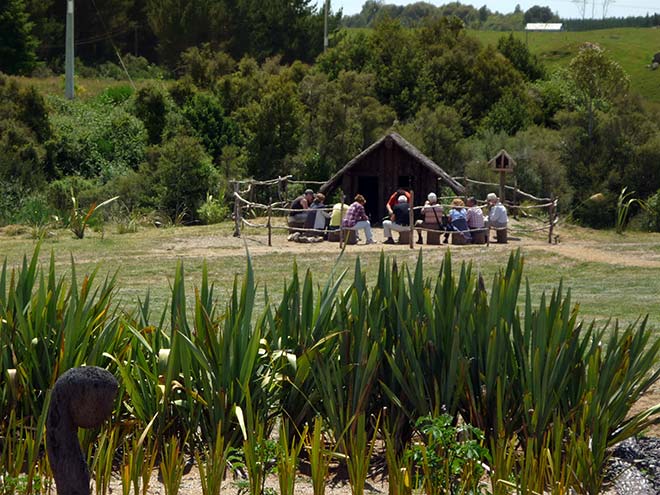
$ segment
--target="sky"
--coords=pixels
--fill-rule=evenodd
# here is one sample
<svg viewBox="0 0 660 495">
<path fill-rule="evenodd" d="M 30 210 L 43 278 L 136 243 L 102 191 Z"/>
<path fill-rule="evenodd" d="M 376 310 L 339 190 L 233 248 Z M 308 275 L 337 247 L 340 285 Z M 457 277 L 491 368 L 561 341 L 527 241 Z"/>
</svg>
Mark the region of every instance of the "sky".
<svg viewBox="0 0 660 495">
<path fill-rule="evenodd" d="M 505 13 L 512 13 L 518 3 L 524 11 L 535 5 L 548 6 L 562 18 L 580 18 L 581 14 L 576 3 L 572 0 L 472 0 L 461 0 L 461 3 L 480 7 L 485 4 L 490 10 Z M 643 16 L 647 14 L 660 13 L 660 1 L 656 0 L 608 0 L 607 17 Z M 336 11 L 343 7 L 344 16 L 359 13 L 365 0 L 331 0 L 332 11 Z M 593 1 L 595 1 L 595 18 L 602 18 L 603 0 L 593 0 L 588 3 L 586 18 L 591 16 Z M 385 0 L 385 3 L 403 5 L 413 3 L 419 0 Z M 435 5 L 443 5 L 453 0 L 424 0 Z M 323 1 L 319 0 L 317 4 L 322 5 Z"/>
</svg>

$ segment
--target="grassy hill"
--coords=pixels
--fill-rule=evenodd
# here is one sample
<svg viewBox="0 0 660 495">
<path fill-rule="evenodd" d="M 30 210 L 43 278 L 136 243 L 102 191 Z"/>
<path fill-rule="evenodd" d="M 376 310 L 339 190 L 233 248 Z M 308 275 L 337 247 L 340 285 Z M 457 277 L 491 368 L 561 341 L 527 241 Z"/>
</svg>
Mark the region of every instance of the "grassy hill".
<svg viewBox="0 0 660 495">
<path fill-rule="evenodd" d="M 576 32 L 556 32 L 552 33 L 532 32 L 528 33 L 520 32 L 514 32 L 515 36 L 527 41 L 531 52 L 538 55 L 550 68 L 565 65 L 575 56 L 580 45 L 585 42 L 596 43 L 603 47 L 612 58 L 617 61 L 630 76 L 632 89 L 650 101 L 660 103 L 660 70 L 652 71 L 646 67 L 650 62 L 654 53 L 660 52 L 660 29 L 646 28 L 617 28 L 603 30 Z M 484 43 L 496 44 L 498 39 L 506 33 L 490 31 L 474 31 L 469 32 Z"/>
</svg>

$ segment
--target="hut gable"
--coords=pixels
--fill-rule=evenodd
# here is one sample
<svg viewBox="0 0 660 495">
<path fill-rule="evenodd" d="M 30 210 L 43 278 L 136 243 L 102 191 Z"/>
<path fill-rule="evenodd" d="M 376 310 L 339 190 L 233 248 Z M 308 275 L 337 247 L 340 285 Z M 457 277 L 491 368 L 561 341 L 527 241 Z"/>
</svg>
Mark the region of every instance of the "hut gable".
<svg viewBox="0 0 660 495">
<path fill-rule="evenodd" d="M 364 195 L 367 200 L 366 209 L 373 222 L 379 222 L 386 214 L 385 204 L 392 193 L 399 188 L 414 191 L 416 205 L 422 204 L 429 192 L 437 192 L 439 180 L 459 195 L 464 193 L 464 187 L 452 178 L 438 165 L 397 133 L 390 133 L 375 142 L 351 160 L 324 184 L 319 190 L 327 195 L 340 186 L 349 203 L 357 193 Z"/>
</svg>

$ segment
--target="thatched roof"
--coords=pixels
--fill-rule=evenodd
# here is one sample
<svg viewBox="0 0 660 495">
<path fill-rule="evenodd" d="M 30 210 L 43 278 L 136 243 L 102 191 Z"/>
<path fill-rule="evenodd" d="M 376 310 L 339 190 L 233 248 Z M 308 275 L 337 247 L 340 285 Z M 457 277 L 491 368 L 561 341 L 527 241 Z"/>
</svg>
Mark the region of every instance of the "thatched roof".
<svg viewBox="0 0 660 495">
<path fill-rule="evenodd" d="M 449 187 L 458 195 L 463 195 L 465 191 L 463 186 L 449 175 L 438 165 L 405 139 L 397 133 L 393 132 L 384 136 L 365 149 L 351 160 L 325 183 L 321 186 L 320 191 L 325 194 L 329 191 L 334 190 L 338 185 L 343 175 L 367 156 L 379 147 L 385 145 L 386 141 L 390 140 L 411 156 L 416 161 L 429 169 L 442 180 Z"/>
</svg>

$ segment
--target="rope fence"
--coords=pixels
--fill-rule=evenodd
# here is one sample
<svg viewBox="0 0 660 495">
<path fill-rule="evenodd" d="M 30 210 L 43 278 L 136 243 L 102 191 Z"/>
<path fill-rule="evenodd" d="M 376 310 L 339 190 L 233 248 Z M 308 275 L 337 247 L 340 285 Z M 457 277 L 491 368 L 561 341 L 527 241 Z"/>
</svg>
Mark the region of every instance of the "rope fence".
<svg viewBox="0 0 660 495">
<path fill-rule="evenodd" d="M 355 229 L 343 227 L 318 229 L 301 227 L 297 224 L 282 226 L 273 224 L 272 219 L 274 214 L 279 216 L 308 211 L 286 207 L 287 201 L 280 201 L 264 204 L 246 198 L 245 195 L 251 195 L 254 190 L 254 186 L 270 186 L 286 184 L 324 184 L 317 181 L 293 181 L 290 175 L 271 180 L 259 181 L 233 181 L 234 195 L 234 211 L 233 215 L 235 223 L 234 236 L 240 237 L 242 226 L 260 229 L 264 228 L 268 230 L 268 245 L 272 246 L 272 231 L 285 230 L 291 233 L 297 232 L 314 236 L 325 236 L 330 233 L 339 231 L 341 249 L 347 231 Z M 548 221 L 536 228 L 518 228 L 509 226 L 497 228 L 493 226 L 463 230 L 447 229 L 440 225 L 436 228 L 415 224 L 414 213 L 422 210 L 425 206 L 415 206 L 410 209 L 409 229 L 410 247 L 413 248 L 413 232 L 429 232 L 450 234 L 457 233 L 467 233 L 472 234 L 486 231 L 486 245 L 490 243 L 490 231 L 506 230 L 514 234 L 525 234 L 548 230 L 548 243 L 557 242 L 554 232 L 554 228 L 559 222 L 557 211 L 558 200 L 551 198 L 540 198 L 520 190 L 516 187 L 506 186 L 510 190 L 524 198 L 541 203 L 529 205 L 516 205 L 506 202 L 510 207 L 522 211 L 548 209 Z M 265 224 L 251 222 L 245 218 L 244 211 L 253 211 L 260 210 L 266 214 L 267 220 Z M 463 181 L 480 185 L 495 186 L 495 184 L 459 177 Z M 333 207 L 309 209 L 313 213 L 322 211 L 328 213 L 333 211 Z M 437 203 L 443 210 L 452 208 L 452 203 Z M 438 200 L 455 199 L 455 196 L 441 196 Z M 483 208 L 486 202 L 478 200 L 478 207 Z M 341 216 L 342 220 L 344 216 L 344 202 L 342 202 Z M 247 189 L 241 191 L 239 186 L 248 184 Z M 412 190 L 410 204 L 414 203 L 414 194 Z"/>
</svg>

